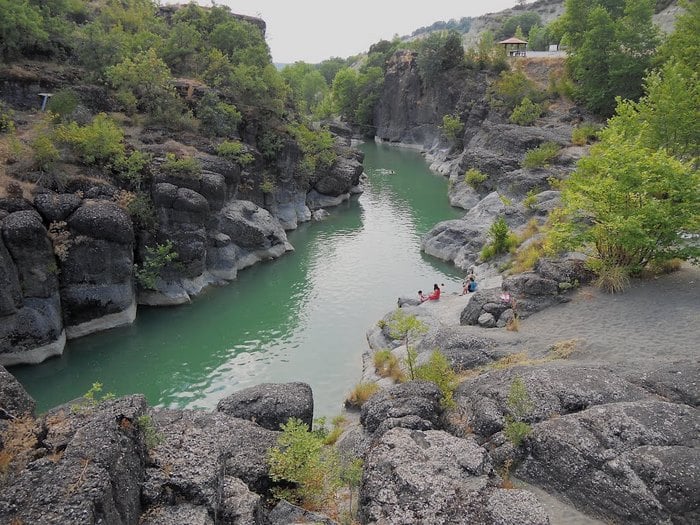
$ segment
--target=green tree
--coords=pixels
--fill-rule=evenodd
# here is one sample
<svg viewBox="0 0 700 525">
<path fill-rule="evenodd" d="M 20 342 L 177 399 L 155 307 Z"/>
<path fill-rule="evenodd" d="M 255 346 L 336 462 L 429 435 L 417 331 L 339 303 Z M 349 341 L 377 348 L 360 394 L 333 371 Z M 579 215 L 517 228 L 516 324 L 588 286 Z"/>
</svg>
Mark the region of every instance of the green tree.
<svg viewBox="0 0 700 525">
<path fill-rule="evenodd" d="M 361 127 L 365 134 L 372 136 L 374 132 L 373 120 L 374 108 L 381 95 L 381 91 L 384 81 L 384 71 L 379 67 L 370 67 L 363 70 L 358 77 L 357 82 L 357 106 L 354 113 L 354 122 Z"/>
<path fill-rule="evenodd" d="M 412 338 L 425 334 L 428 330 L 428 326 L 414 315 L 407 314 L 403 309 L 397 309 L 392 315 L 388 325 L 391 337 L 402 341 L 407 350 L 408 356 L 407 363 L 408 363 L 411 380 L 416 379 L 415 368 L 416 353 L 411 344 Z"/>
<path fill-rule="evenodd" d="M 451 30 L 444 32 L 438 32 L 432 33 L 426 38 L 422 40 L 418 43 L 418 55 L 416 61 L 418 69 L 423 80 L 428 84 L 433 83 L 441 73 L 445 72 L 458 66 L 464 64 L 465 55 L 461 36 L 457 31 Z"/>
<path fill-rule="evenodd" d="M 659 51 L 659 55 L 662 61 L 673 61 L 685 65 L 691 73 L 700 71 L 700 38 L 697 37 L 700 35 L 700 2 L 694 1 L 681 1 L 680 4 L 686 11 L 678 15 L 673 33 L 667 39 L 661 47 Z"/>
<path fill-rule="evenodd" d="M 357 107 L 359 74 L 354 69 L 348 68 L 344 68 L 337 73 L 333 81 L 332 88 L 332 93 L 335 111 L 345 119 L 352 122 L 354 119 L 355 108 Z"/>
<path fill-rule="evenodd" d="M 610 120 L 608 127 L 600 133 L 601 141 L 591 148 L 591 155 L 581 160 L 576 171 L 566 183 L 562 194 L 565 221 L 555 224 L 554 239 L 561 246 L 579 246 L 592 245 L 601 265 L 607 267 L 622 267 L 633 273 L 653 262 L 660 262 L 674 258 L 688 259 L 697 258 L 700 253 L 683 234 L 689 231 L 697 232 L 700 225 L 700 176 L 692 163 L 681 161 L 673 157 L 664 149 L 653 149 L 646 145 L 640 133 L 639 115 L 633 104 L 621 103 L 617 116 Z"/>
<path fill-rule="evenodd" d="M 25 0 L 0 0 L 0 57 L 6 60 L 17 58 L 27 50 L 48 40 L 48 33 L 44 30 L 42 15 L 38 8 L 31 5 Z"/>
<path fill-rule="evenodd" d="M 657 31 L 651 20 L 653 12 L 653 0 L 566 0 L 566 10 L 563 23 L 570 45 L 570 52 L 567 62 L 573 78 L 578 83 L 576 95 L 590 110 L 602 115 L 611 115 L 615 107 L 615 96 L 637 100 L 642 93 L 642 81 L 646 69 L 650 66 L 658 39 Z"/>
</svg>

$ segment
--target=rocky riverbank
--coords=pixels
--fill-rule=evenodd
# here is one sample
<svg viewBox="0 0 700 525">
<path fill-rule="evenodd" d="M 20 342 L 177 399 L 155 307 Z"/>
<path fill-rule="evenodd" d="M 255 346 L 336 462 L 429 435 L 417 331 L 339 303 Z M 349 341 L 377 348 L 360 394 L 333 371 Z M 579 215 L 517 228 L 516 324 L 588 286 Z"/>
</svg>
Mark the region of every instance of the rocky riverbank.
<svg viewBox="0 0 700 525">
<path fill-rule="evenodd" d="M 611 296 L 585 286 L 567 293 L 567 301 L 524 317 L 517 331 L 459 323 L 476 297 L 446 293 L 439 301 L 403 307 L 430 327 L 415 344 L 421 361 L 439 347 L 462 377 L 450 409 L 441 405 L 441 393 L 433 383 L 417 381 L 394 385 L 383 378 L 383 390 L 362 406 L 359 423 L 345 432 L 336 445 L 343 457 L 364 459 L 359 512 L 361 523 L 472 523 L 495 524 L 695 523 L 700 517 L 698 432 L 700 428 L 697 340 L 696 303 L 700 270 L 684 266 L 679 272 L 636 283 L 626 295 Z M 277 440 L 279 424 L 294 416 L 310 423 L 313 412 L 312 390 L 305 384 L 262 385 L 241 391 L 221 401 L 215 412 L 149 408 L 141 395 L 103 401 L 81 399 L 33 419 L 33 402 L 9 373 L 1 370 L 0 392 L 3 478 L 0 493 L 0 515 L 5 522 L 103 524 L 274 524 L 310 522 L 335 523 L 330 518 L 270 500 L 271 481 L 266 452 Z M 531 429 L 517 446 L 506 436 L 505 427 L 514 410 L 509 398 L 514 380 L 521 380 L 531 404 L 522 419 Z M 406 350 L 378 327 L 371 330 L 365 380 L 375 378 L 371 352 L 388 346 L 400 357 Z M 503 289 L 497 279 L 483 282 L 482 293 Z"/>
</svg>

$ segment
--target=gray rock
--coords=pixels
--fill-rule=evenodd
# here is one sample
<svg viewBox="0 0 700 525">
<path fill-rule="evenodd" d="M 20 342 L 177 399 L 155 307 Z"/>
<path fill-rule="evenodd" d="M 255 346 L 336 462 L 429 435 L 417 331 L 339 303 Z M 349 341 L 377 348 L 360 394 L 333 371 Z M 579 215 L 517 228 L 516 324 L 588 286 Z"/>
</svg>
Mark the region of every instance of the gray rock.
<svg viewBox="0 0 700 525">
<path fill-rule="evenodd" d="M 33 415 L 36 405 L 34 399 L 30 396 L 19 382 L 4 367 L 0 366 L 0 420 L 9 417 L 19 417 L 27 415 Z"/>
<path fill-rule="evenodd" d="M 0 318 L 15 313 L 17 309 L 22 307 L 23 303 L 18 270 L 0 235 Z"/>
<path fill-rule="evenodd" d="M 394 525 L 411 523 L 434 524 L 481 523 L 485 524 L 548 523 L 545 512 L 534 498 L 519 491 L 511 491 L 495 488 L 497 481 L 487 452 L 472 439 L 461 439 L 441 431 L 415 431 L 399 428 L 385 432 L 368 453 L 360 493 L 360 518 L 363 523 Z M 527 521 L 518 521 L 521 516 L 528 516 Z"/>
<path fill-rule="evenodd" d="M 46 230 L 38 213 L 32 210 L 12 213 L 2 221 L 2 236 L 6 247 L 13 260 L 17 271 L 23 297 L 49 298 L 56 294 L 58 288 L 57 269 L 52 246 L 48 238 Z"/>
<path fill-rule="evenodd" d="M 311 430 L 313 421 L 313 396 L 311 388 L 307 383 L 294 382 L 281 384 L 264 383 L 238 391 L 223 399 L 217 404 L 217 411 L 239 418 L 252 421 L 265 428 L 278 431 L 281 425 L 286 423 L 291 418 L 301 419 Z"/>
<path fill-rule="evenodd" d="M 45 420 L 47 440 L 42 440 L 37 451 L 26 468 L 11 476 L 0 493 L 0 520 L 5 523 L 80 524 L 96 525 L 102 523 L 137 523 L 141 512 L 141 485 L 145 469 L 145 449 L 142 432 L 137 425 L 138 418 L 145 413 L 145 399 L 141 396 L 132 396 L 101 404 L 99 407 L 76 413 L 65 411 Z M 65 448 L 57 449 L 51 447 L 52 426 L 72 430 L 63 441 Z"/>
<path fill-rule="evenodd" d="M 486 312 L 480 315 L 477 321 L 478 325 L 486 328 L 492 328 L 496 326 L 496 320 L 493 314 Z"/>
<path fill-rule="evenodd" d="M 206 413 L 198 411 L 158 410 L 151 411 L 156 430 L 163 436 L 163 442 L 151 450 L 153 466 L 148 468 L 142 498 L 146 505 L 155 507 L 183 502 L 205 506 L 212 516 L 223 510 L 220 495 L 225 488 L 228 477 L 237 478 L 244 482 L 251 491 L 263 493 L 269 489 L 271 482 L 268 475 L 267 456 L 269 448 L 275 446 L 278 433 L 263 428 L 251 422 L 235 418 L 222 413 Z"/>
<path fill-rule="evenodd" d="M 535 425 L 528 439 L 528 454 L 515 473 L 550 491 L 562 494 L 580 509 L 608 520 L 637 524 L 678 523 L 696 523 L 700 517 L 700 471 L 697 467 L 700 462 L 700 418 L 695 408 L 657 401 L 621 402 L 592 407 L 584 411 L 548 420 Z"/>
<path fill-rule="evenodd" d="M 266 249 L 276 245 L 287 243 L 286 234 L 278 222 L 265 210 L 248 201 L 235 201 L 226 205 L 222 210 L 219 223 L 219 231 L 229 235 L 233 242 L 240 246 L 250 249 Z"/>
<path fill-rule="evenodd" d="M 494 340 L 475 335 L 473 331 L 465 327 L 458 326 L 439 327 L 435 330 L 430 330 L 418 345 L 419 352 L 429 352 L 438 347 L 441 352 L 448 360 L 455 371 L 462 371 L 483 366 L 498 360 L 507 354 L 499 348 Z"/>
<path fill-rule="evenodd" d="M 439 428 L 439 420 L 442 409 L 440 405 L 441 393 L 434 383 L 423 381 L 410 381 L 379 392 L 373 396 L 362 406 L 361 417 L 361 422 L 368 434 L 378 432 L 382 424 L 389 420 L 381 430 L 404 425 L 409 428 Z"/>
<path fill-rule="evenodd" d="M 487 438 L 502 430 L 506 414 L 510 413 L 507 401 L 512 383 L 518 377 L 522 379 L 531 402 L 532 406 L 525 419 L 529 422 L 536 422 L 584 410 L 590 407 L 598 405 L 648 399 L 649 395 L 646 391 L 633 385 L 624 379 L 604 369 L 588 366 L 581 366 L 552 362 L 536 366 L 521 366 L 500 370 L 494 370 L 472 379 L 468 379 L 458 386 L 454 398 L 468 424 L 476 435 Z"/>
<path fill-rule="evenodd" d="M 652 370 L 632 373 L 628 375 L 628 380 L 672 402 L 685 404 L 695 407 L 700 406 L 700 362 L 695 361 L 684 361 L 668 364 Z"/>
<path fill-rule="evenodd" d="M 497 490 L 492 492 L 488 497 L 486 501 L 485 516 L 485 523 L 496 525 L 550 525 L 549 517 L 539 501 L 533 494 L 525 490 L 519 490 Z"/>
<path fill-rule="evenodd" d="M 509 292 L 513 298 L 513 304 L 516 312 L 521 318 L 525 318 L 532 314 L 555 304 L 560 304 L 569 300 L 567 296 L 560 293 L 559 283 L 555 280 L 546 278 L 534 272 L 525 272 L 506 278 L 502 286 L 503 290 Z"/>
<path fill-rule="evenodd" d="M 217 516 L 221 523 L 236 525 L 262 524 L 265 523 L 263 516 L 263 503 L 260 495 L 251 492 L 243 481 L 234 477 L 226 476 L 224 481 L 221 507 Z"/>
<path fill-rule="evenodd" d="M 141 518 L 138 525 L 215 525 L 214 520 L 210 517 L 206 508 L 185 503 L 172 506 L 158 507 L 150 509 Z"/>
<path fill-rule="evenodd" d="M 58 194 L 47 192 L 37 194 L 34 200 L 34 205 L 47 223 L 64 221 L 82 204 L 82 200 L 77 194 Z"/>
<path fill-rule="evenodd" d="M 336 197 L 348 193 L 352 187 L 357 185 L 363 171 L 362 160 L 362 154 L 359 159 L 350 155 L 346 148 L 335 148 L 339 150 L 339 154 L 329 173 L 325 174 L 315 183 L 314 188 L 321 194 Z"/>
<path fill-rule="evenodd" d="M 535 265 L 534 271 L 545 279 L 549 279 L 559 283 L 577 283 L 581 285 L 586 284 L 592 281 L 594 277 L 594 273 L 587 267 L 587 257 L 582 254 L 571 253 L 559 259 L 545 258 L 540 259 Z"/>
<path fill-rule="evenodd" d="M 328 525 L 337 525 L 337 522 L 320 513 L 312 512 L 292 504 L 282 499 L 272 510 L 268 515 L 269 525 L 276 525 L 311 524 Z"/>
<path fill-rule="evenodd" d="M 68 219 L 68 224 L 72 232 L 76 235 L 82 235 L 97 239 L 101 239 L 118 244 L 133 246 L 134 240 L 134 234 L 132 222 L 127 213 L 115 203 L 101 200 L 97 201 L 86 200 Z"/>
</svg>

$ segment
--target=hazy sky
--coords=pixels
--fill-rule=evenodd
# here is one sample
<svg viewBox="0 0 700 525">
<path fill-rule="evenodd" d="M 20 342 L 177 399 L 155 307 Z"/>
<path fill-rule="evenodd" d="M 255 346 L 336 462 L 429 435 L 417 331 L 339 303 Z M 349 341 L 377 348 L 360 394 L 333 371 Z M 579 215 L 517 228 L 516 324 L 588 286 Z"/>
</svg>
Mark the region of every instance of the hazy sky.
<svg viewBox="0 0 700 525">
<path fill-rule="evenodd" d="M 370 45 L 382 39 L 391 40 L 395 34 L 402 36 L 410 33 L 419 27 L 431 25 L 435 21 L 479 15 L 512 7 L 516 4 L 515 0 L 454 1 L 446 0 L 425 0 L 410 2 L 403 0 L 354 0 L 340 2 L 327 0 L 216 0 L 216 4 L 229 6 L 233 12 L 260 17 L 267 22 L 267 39 L 274 62 L 290 63 L 300 60 L 310 63 L 316 63 L 332 56 L 344 57 L 367 51 Z M 165 0 L 164 3 L 186 3 L 188 0 Z M 208 0 L 198 0 L 199 5 L 212 5 Z"/>
</svg>

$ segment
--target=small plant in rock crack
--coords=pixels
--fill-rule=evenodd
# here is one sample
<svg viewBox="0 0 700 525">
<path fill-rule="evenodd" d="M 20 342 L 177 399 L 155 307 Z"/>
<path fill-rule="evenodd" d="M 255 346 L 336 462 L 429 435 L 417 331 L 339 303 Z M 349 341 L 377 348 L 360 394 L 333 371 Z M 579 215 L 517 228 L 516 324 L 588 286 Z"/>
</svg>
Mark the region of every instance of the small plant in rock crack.
<svg viewBox="0 0 700 525">
<path fill-rule="evenodd" d="M 504 428 L 504 433 L 507 439 L 516 447 L 520 446 L 523 440 L 531 431 L 531 426 L 523 420 L 533 408 L 533 404 L 523 380 L 518 376 L 512 381 L 506 403 L 510 413 L 505 418 L 506 422 Z"/>
<path fill-rule="evenodd" d="M 143 432 L 145 445 L 149 451 L 164 442 L 163 434 L 159 433 L 151 416 L 147 414 L 137 417 L 137 427 Z"/>
<path fill-rule="evenodd" d="M 71 405 L 71 411 L 75 413 L 81 413 L 89 411 L 97 407 L 101 403 L 113 399 L 115 396 L 111 391 L 101 395 L 103 387 L 103 384 L 99 382 L 95 382 L 87 392 L 81 396 L 79 402 Z"/>
</svg>

